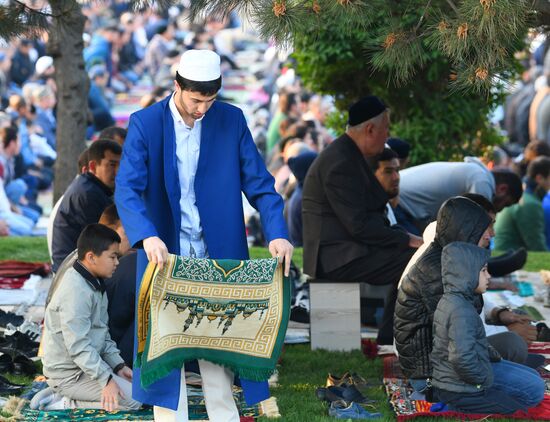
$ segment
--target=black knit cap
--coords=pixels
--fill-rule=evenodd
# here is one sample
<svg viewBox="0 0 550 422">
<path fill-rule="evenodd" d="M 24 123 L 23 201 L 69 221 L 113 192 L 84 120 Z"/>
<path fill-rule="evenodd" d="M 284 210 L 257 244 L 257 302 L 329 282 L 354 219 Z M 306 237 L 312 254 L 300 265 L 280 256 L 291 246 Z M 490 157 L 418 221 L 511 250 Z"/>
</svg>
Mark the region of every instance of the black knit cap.
<svg viewBox="0 0 550 422">
<path fill-rule="evenodd" d="M 404 159 L 408 157 L 410 152 L 410 148 L 411 148 L 409 143 L 399 138 L 389 138 L 386 142 L 390 147 L 391 149 L 395 151 L 400 159 Z"/>
<path fill-rule="evenodd" d="M 388 108 L 386 106 L 379 97 L 371 95 L 363 98 L 352 105 L 349 109 L 349 114 L 348 123 L 351 127 L 362 123 L 368 120 L 377 116 L 386 110 Z"/>
</svg>

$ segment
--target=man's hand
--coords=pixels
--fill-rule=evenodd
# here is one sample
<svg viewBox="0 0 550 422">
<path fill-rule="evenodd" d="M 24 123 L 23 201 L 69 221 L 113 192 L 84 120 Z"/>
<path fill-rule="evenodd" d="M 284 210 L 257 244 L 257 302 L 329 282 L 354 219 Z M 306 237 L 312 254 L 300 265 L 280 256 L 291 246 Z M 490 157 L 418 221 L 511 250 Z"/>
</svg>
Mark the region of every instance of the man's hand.
<svg viewBox="0 0 550 422">
<path fill-rule="evenodd" d="M 419 248 L 424 243 L 422 238 L 420 237 L 409 233 L 409 247 L 414 248 Z"/>
<path fill-rule="evenodd" d="M 103 409 L 110 412 L 116 410 L 118 407 L 118 403 L 119 397 L 124 397 L 124 396 L 117 383 L 111 378 L 107 384 L 102 390 L 101 405 Z"/>
<path fill-rule="evenodd" d="M 274 257 L 278 257 L 284 260 L 285 264 L 284 273 L 285 276 L 289 276 L 290 268 L 290 264 L 293 252 L 293 247 L 288 240 L 281 238 L 272 240 L 269 244 L 268 248 L 273 258 Z"/>
<path fill-rule="evenodd" d="M 146 254 L 149 261 L 158 265 L 160 270 L 162 270 L 164 264 L 167 260 L 168 254 L 167 248 L 165 244 L 159 237 L 153 236 L 143 240 L 143 246 Z"/>
<path fill-rule="evenodd" d="M 117 373 L 117 375 L 124 379 L 125 379 L 130 382 L 132 382 L 133 374 L 132 369 L 126 366 L 123 366 Z"/>
<path fill-rule="evenodd" d="M 520 315 L 510 311 L 503 311 L 499 313 L 498 322 L 507 326 L 516 323 L 527 324 L 533 320 L 527 315 Z"/>
<path fill-rule="evenodd" d="M 520 336 L 528 343 L 535 341 L 537 336 L 537 332 L 536 327 L 528 323 L 516 322 L 506 326 L 510 331 L 514 332 Z"/>
</svg>

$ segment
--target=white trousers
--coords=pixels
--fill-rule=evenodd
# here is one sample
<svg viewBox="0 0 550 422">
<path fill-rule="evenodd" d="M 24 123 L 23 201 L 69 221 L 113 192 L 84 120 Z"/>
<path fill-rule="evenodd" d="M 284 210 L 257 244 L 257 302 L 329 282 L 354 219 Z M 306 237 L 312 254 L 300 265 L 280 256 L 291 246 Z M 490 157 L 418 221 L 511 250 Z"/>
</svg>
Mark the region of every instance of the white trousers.
<svg viewBox="0 0 550 422">
<path fill-rule="evenodd" d="M 219 365 L 202 360 L 198 360 L 200 370 L 202 379 L 202 385 L 209 421 L 214 422 L 240 422 L 239 413 L 232 392 L 232 388 L 234 379 L 234 375 L 232 371 Z M 185 369 L 182 367 L 180 382 L 180 392 L 177 411 L 157 406 L 154 406 L 154 418 L 155 422 L 188 422 L 188 416 L 187 395 L 185 379 Z"/>
</svg>

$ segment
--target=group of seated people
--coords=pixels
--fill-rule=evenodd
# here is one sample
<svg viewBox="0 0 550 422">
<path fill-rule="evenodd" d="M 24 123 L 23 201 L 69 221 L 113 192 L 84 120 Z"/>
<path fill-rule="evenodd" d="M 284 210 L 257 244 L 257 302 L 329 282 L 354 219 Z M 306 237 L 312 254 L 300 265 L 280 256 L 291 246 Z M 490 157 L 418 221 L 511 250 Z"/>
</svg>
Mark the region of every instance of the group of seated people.
<svg viewBox="0 0 550 422">
<path fill-rule="evenodd" d="M 526 256 L 513 253 L 501 258 L 489 258 L 487 248 L 493 235 L 493 223 L 497 212 L 519 201 L 523 191 L 520 178 L 509 170 L 488 170 L 481 162 L 433 163 L 410 170 L 425 172 L 411 194 L 399 181 L 400 160 L 397 152 L 387 147 L 389 120 L 387 108 L 378 97 L 367 97 L 350 107 L 348 131 L 318 154 L 299 154 L 287 163 L 299 176 L 303 225 L 304 271 L 314 277 L 391 286 L 384 305 L 384 315 L 378 337 L 378 344 L 396 344 L 403 370 L 419 396 L 442 401 L 452 410 L 474 413 L 509 413 L 534 406 L 543 399 L 544 383 L 534 369 L 543 363 L 543 357 L 527 353 L 527 342 L 536 338 L 536 329 L 528 318 L 506 309 L 484 304 L 482 295 L 488 284 L 488 273 L 503 275 L 522 266 Z M 81 157 L 79 174 L 59 202 L 53 218 L 52 257 L 56 274 L 48 300 L 44 338 L 44 371 L 50 387 L 35 397 L 32 406 L 50 408 L 83 407 L 135 409 L 141 405 L 124 392 L 132 375 L 136 254 L 130 248 L 112 199 L 124 135 L 116 143 L 113 132 L 99 137 Z M 73 336 L 61 343 L 59 338 L 63 324 L 71 324 Z M 507 327 L 497 334 L 486 336 L 485 323 Z M 425 228 L 424 239 L 412 232 Z M 399 220 L 408 222 L 410 230 L 403 229 Z M 70 278 L 75 283 L 59 283 Z M 67 287 L 79 283 L 79 289 Z M 425 213 L 412 213 L 421 208 Z"/>
<path fill-rule="evenodd" d="M 311 165 L 303 183 L 302 210 L 305 273 L 315 278 L 389 286 L 377 340 L 378 344 L 395 345 L 403 371 L 416 392 L 416 397 L 442 402 L 451 410 L 468 413 L 511 413 L 534 406 L 543 399 L 545 383 L 534 369 L 544 364 L 544 357 L 527 353 L 528 342 L 537 338 L 537 329 L 528 317 L 484 302 L 482 296 L 489 283 L 489 275 L 502 276 L 520 268 L 526 261 L 525 249 L 513 250 L 502 256 L 490 259 L 488 247 L 494 232 L 495 215 L 508 207 L 523 207 L 532 181 L 546 193 L 548 187 L 544 182 L 550 171 L 544 169 L 546 158 L 537 158 L 528 165 L 525 192 L 520 177 L 510 169 L 488 168 L 480 160 L 468 158 L 462 163 L 436 162 L 406 169 L 399 174 L 402 142 L 394 139 L 395 151 L 387 146 L 389 123 L 388 109 L 378 97 L 369 96 L 350 106 L 347 132 L 325 148 Z M 487 336 L 486 330 L 491 324 L 500 326 L 497 334 Z"/>
</svg>

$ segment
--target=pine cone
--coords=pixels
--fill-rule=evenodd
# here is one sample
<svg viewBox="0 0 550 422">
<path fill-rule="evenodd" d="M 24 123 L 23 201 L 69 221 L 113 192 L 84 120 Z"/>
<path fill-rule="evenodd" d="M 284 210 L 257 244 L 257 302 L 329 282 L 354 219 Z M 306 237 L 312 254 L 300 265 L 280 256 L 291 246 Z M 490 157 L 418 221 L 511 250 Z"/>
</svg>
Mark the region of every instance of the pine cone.
<svg viewBox="0 0 550 422">
<path fill-rule="evenodd" d="M 315 0 L 314 0 L 312 5 L 312 9 L 315 14 L 319 14 L 321 9 L 321 8 L 317 1 Z"/>
<path fill-rule="evenodd" d="M 468 24 L 466 23 L 464 23 L 460 25 L 457 30 L 457 37 L 464 40 L 467 38 L 468 32 Z"/>
<path fill-rule="evenodd" d="M 274 2 L 273 9 L 273 13 L 274 13 L 277 18 L 286 14 L 286 5 L 284 1 L 285 0 L 281 0 L 279 1 L 275 0 Z"/>
</svg>

